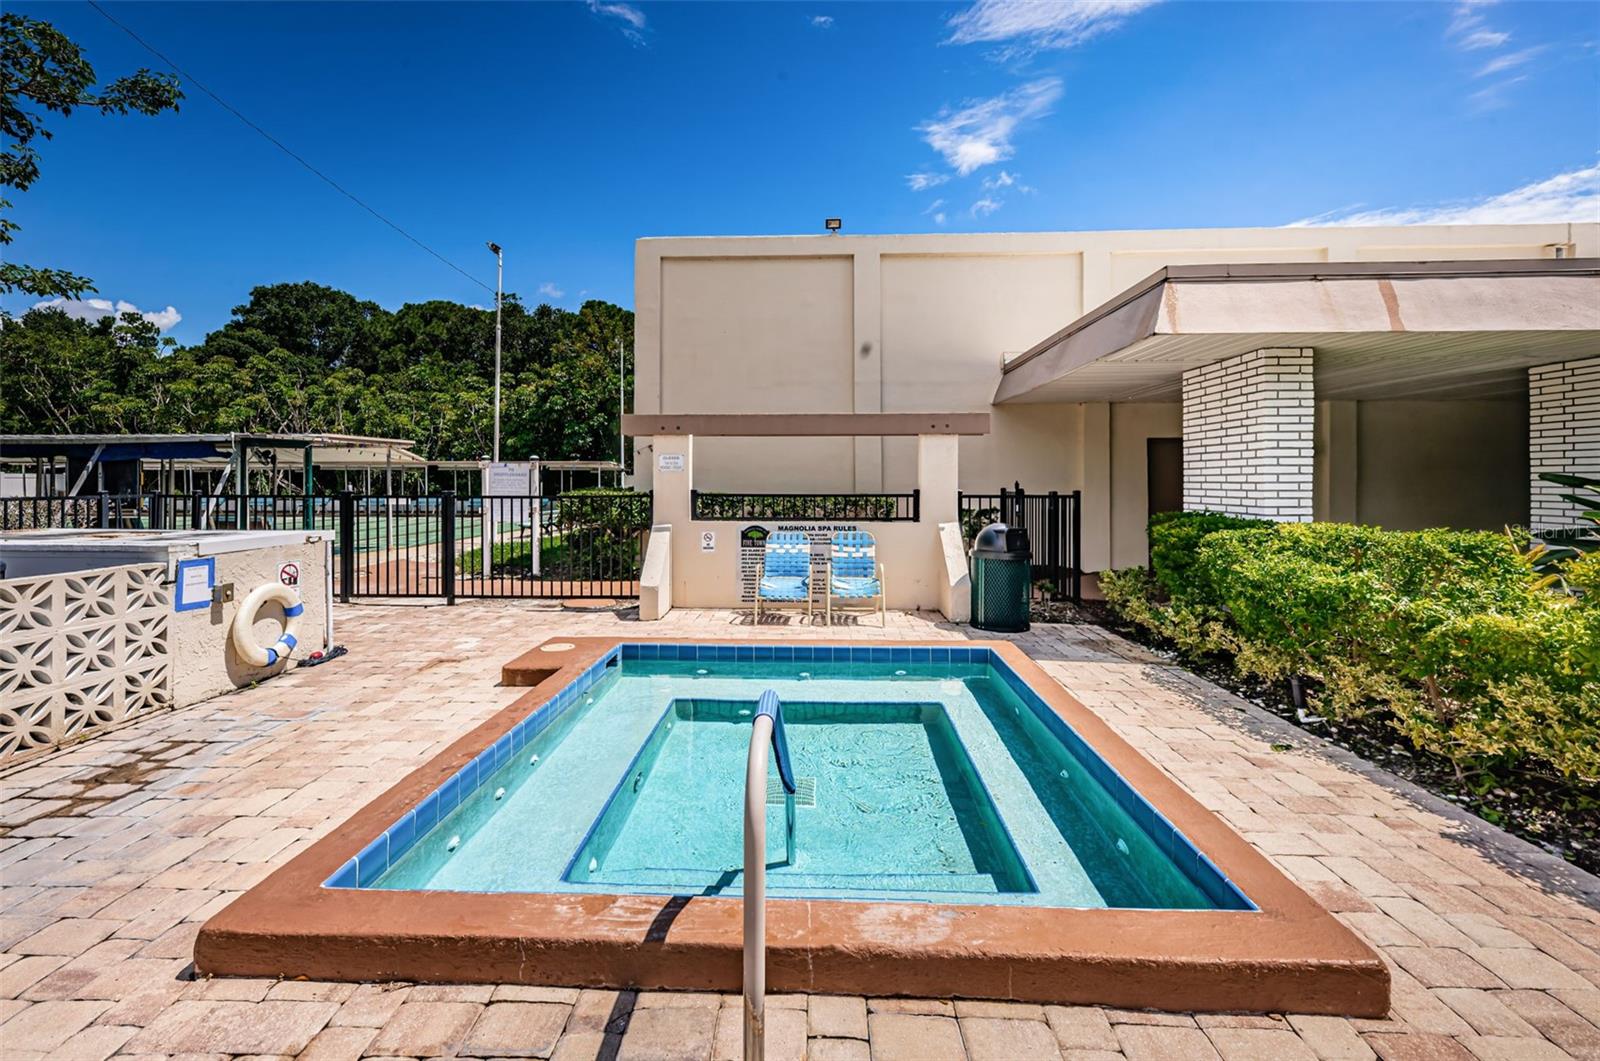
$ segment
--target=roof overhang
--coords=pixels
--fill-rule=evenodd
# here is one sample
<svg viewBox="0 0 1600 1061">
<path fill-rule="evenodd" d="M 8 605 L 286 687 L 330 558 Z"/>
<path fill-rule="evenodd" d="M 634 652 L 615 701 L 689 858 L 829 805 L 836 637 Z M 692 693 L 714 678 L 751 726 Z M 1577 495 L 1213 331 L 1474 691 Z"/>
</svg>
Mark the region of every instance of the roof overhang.
<svg viewBox="0 0 1600 1061">
<path fill-rule="evenodd" d="M 193 434 L 24 434 L 0 436 L 0 460 L 18 460 L 42 457 L 63 457 L 109 461 L 141 459 L 189 462 L 213 462 L 229 459 L 235 444 L 251 449 L 314 450 L 319 465 L 351 464 L 424 463 L 422 458 L 409 451 L 414 442 L 405 439 L 321 433 L 267 434 L 239 433 L 197 433 Z"/>
<path fill-rule="evenodd" d="M 1314 348 L 1317 397 L 1333 399 L 1505 397 L 1525 393 L 1527 367 L 1600 353 L 1600 258 L 1497 261 L 1180 266 L 1164 269 L 1006 363 L 994 403 L 1179 400 L 1184 371 L 1258 349 Z"/>
</svg>

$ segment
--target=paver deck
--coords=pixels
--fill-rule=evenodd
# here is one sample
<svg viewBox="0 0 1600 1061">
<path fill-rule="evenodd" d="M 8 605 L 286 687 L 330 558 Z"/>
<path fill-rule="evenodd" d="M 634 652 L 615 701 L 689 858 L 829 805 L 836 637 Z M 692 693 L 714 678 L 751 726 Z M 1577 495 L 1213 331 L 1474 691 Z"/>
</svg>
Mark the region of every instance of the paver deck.
<svg viewBox="0 0 1600 1061">
<path fill-rule="evenodd" d="M 353 605 L 335 611 L 349 657 L 102 736 L 0 775 L 0 1058 L 190 1057 L 369 1057 L 737 1058 L 741 1037 L 738 997 L 550 988 L 193 980 L 189 957 L 199 924 L 403 775 L 523 691 L 495 685 L 500 664 L 542 638 L 579 635 L 780 638 L 811 631 L 722 612 L 674 612 L 664 623 L 638 624 L 611 612 L 577 613 L 544 603 L 476 602 L 455 606 Z M 1381 1021 L 1283 1015 L 1189 1015 L 951 1000 L 769 998 L 769 1057 L 847 1059 L 1363 1058 L 1600 1059 L 1600 882 L 1308 736 L 1170 663 L 1093 626 L 1041 626 L 1014 639 L 1050 673 L 1382 953 L 1393 974 L 1393 1013 Z M 871 624 L 816 632 L 845 637 L 964 638 L 964 630 L 918 615 L 890 614 L 887 632 Z"/>
</svg>

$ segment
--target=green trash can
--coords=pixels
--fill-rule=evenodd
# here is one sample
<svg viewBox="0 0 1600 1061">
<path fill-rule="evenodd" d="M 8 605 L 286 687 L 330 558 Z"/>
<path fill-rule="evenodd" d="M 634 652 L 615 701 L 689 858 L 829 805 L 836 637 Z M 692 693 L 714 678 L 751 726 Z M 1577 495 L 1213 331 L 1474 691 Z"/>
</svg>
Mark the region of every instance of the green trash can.
<svg viewBox="0 0 1600 1061">
<path fill-rule="evenodd" d="M 1026 528 L 1011 528 L 1001 522 L 984 527 L 975 538 L 971 556 L 971 623 L 975 628 L 995 632 L 1024 632 L 1030 628 L 1031 572 L 1031 546 Z"/>
</svg>

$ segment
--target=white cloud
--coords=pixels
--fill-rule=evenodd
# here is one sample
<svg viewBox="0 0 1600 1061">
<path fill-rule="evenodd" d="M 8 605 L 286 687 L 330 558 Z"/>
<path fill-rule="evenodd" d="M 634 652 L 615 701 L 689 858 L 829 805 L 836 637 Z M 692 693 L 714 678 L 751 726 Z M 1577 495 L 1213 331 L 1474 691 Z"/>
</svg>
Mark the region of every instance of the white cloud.
<svg viewBox="0 0 1600 1061">
<path fill-rule="evenodd" d="M 1514 85 L 1526 81 L 1528 77 L 1524 75 L 1504 79 L 1472 93 L 1467 97 L 1474 110 L 1481 111 L 1493 110 L 1506 106 L 1508 102 L 1505 97 L 1508 90 Z"/>
<path fill-rule="evenodd" d="M 550 299 L 559 299 L 563 297 L 566 292 L 554 283 L 548 281 L 540 284 L 537 290 L 540 295 Z"/>
<path fill-rule="evenodd" d="M 978 0 L 970 7 L 951 17 L 948 22 L 951 33 L 946 43 L 1009 43 L 1005 54 L 1052 48 L 1070 48 L 1120 25 L 1127 17 L 1153 5 L 1155 0 L 993 0 Z"/>
<path fill-rule="evenodd" d="M 1369 226 L 1386 225 L 1504 224 L 1579 222 L 1600 222 L 1600 163 L 1524 185 L 1511 191 L 1474 200 L 1428 206 L 1367 210 L 1349 208 L 1295 221 L 1288 227 L 1323 225 Z"/>
<path fill-rule="evenodd" d="M 1504 72 L 1526 63 L 1544 51 L 1544 46 L 1534 46 L 1518 51 L 1504 54 L 1494 57 L 1476 72 L 1478 77 L 1484 77 Z"/>
<path fill-rule="evenodd" d="M 1497 0 L 1465 0 L 1454 8 L 1450 24 L 1446 31 L 1446 36 L 1454 41 L 1458 48 L 1465 50 L 1477 50 L 1500 47 L 1511 39 L 1511 33 L 1500 31 L 1488 26 L 1483 13 L 1484 9 L 1494 4 Z"/>
<path fill-rule="evenodd" d="M 973 217 L 982 217 L 993 213 L 1003 206 L 1002 202 L 989 196 L 985 196 L 972 204 L 970 211 Z"/>
<path fill-rule="evenodd" d="M 589 11 L 597 15 L 618 20 L 622 24 L 620 28 L 623 35 L 636 44 L 642 44 L 644 40 L 644 31 L 646 27 L 646 17 L 641 9 L 631 4 L 623 2 L 607 2 L 607 0 L 588 0 Z"/>
<path fill-rule="evenodd" d="M 1011 158 L 1014 153 L 1012 137 L 1022 123 L 1047 115 L 1062 93 L 1062 81 L 1056 77 L 1046 77 L 1028 83 L 993 98 L 968 101 L 955 110 L 947 108 L 918 127 L 924 138 L 960 175 L 965 176 L 982 167 Z"/>
<path fill-rule="evenodd" d="M 906 180 L 909 188 L 914 191 L 920 191 L 940 185 L 946 182 L 951 178 L 948 174 L 925 172 L 920 172 L 906 175 Z"/>
<path fill-rule="evenodd" d="M 983 188 L 988 191 L 997 191 L 1009 188 L 1013 188 L 1018 192 L 1031 195 L 1036 189 L 1021 182 L 1020 174 L 1002 170 L 998 174 L 983 179 L 981 183 Z"/>
<path fill-rule="evenodd" d="M 110 316 L 120 317 L 123 313 L 136 313 L 162 331 L 167 331 L 182 320 L 182 315 L 171 305 L 160 311 L 144 312 L 130 302 L 119 300 L 114 303 L 110 300 L 98 298 L 68 299 L 58 298 L 36 303 L 34 308 L 58 308 L 74 319 L 95 322 Z"/>
<path fill-rule="evenodd" d="M 824 29 L 831 28 L 834 24 L 835 20 L 832 16 L 826 15 L 811 16 L 810 23 L 813 27 Z"/>
</svg>

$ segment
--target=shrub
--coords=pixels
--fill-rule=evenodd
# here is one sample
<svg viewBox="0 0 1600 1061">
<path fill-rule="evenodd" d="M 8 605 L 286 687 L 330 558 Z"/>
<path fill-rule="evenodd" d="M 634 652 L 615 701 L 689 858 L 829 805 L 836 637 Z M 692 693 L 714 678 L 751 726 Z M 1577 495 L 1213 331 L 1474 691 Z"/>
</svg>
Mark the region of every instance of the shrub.
<svg viewBox="0 0 1600 1061">
<path fill-rule="evenodd" d="M 1302 675 L 1316 680 L 1316 707 L 1336 717 L 1381 710 L 1415 745 L 1448 757 L 1460 770 L 1549 769 L 1571 781 L 1600 781 L 1600 604 L 1593 593 L 1577 598 L 1544 589 L 1529 560 L 1502 534 L 1437 530 L 1401 533 L 1344 524 L 1271 524 L 1198 513 L 1170 516 L 1151 528 L 1164 547 L 1153 576 L 1119 571 L 1102 580 L 1110 606 L 1127 619 L 1170 639 L 1187 653 L 1228 652 L 1239 670 L 1270 680 Z"/>
<path fill-rule="evenodd" d="M 1212 512 L 1195 511 L 1159 513 L 1151 517 L 1149 525 L 1150 556 L 1151 568 L 1156 581 L 1169 597 L 1175 598 L 1187 594 L 1194 595 L 1202 591 L 1190 575 L 1201 539 L 1219 530 L 1271 527 L 1271 522 Z"/>
</svg>

